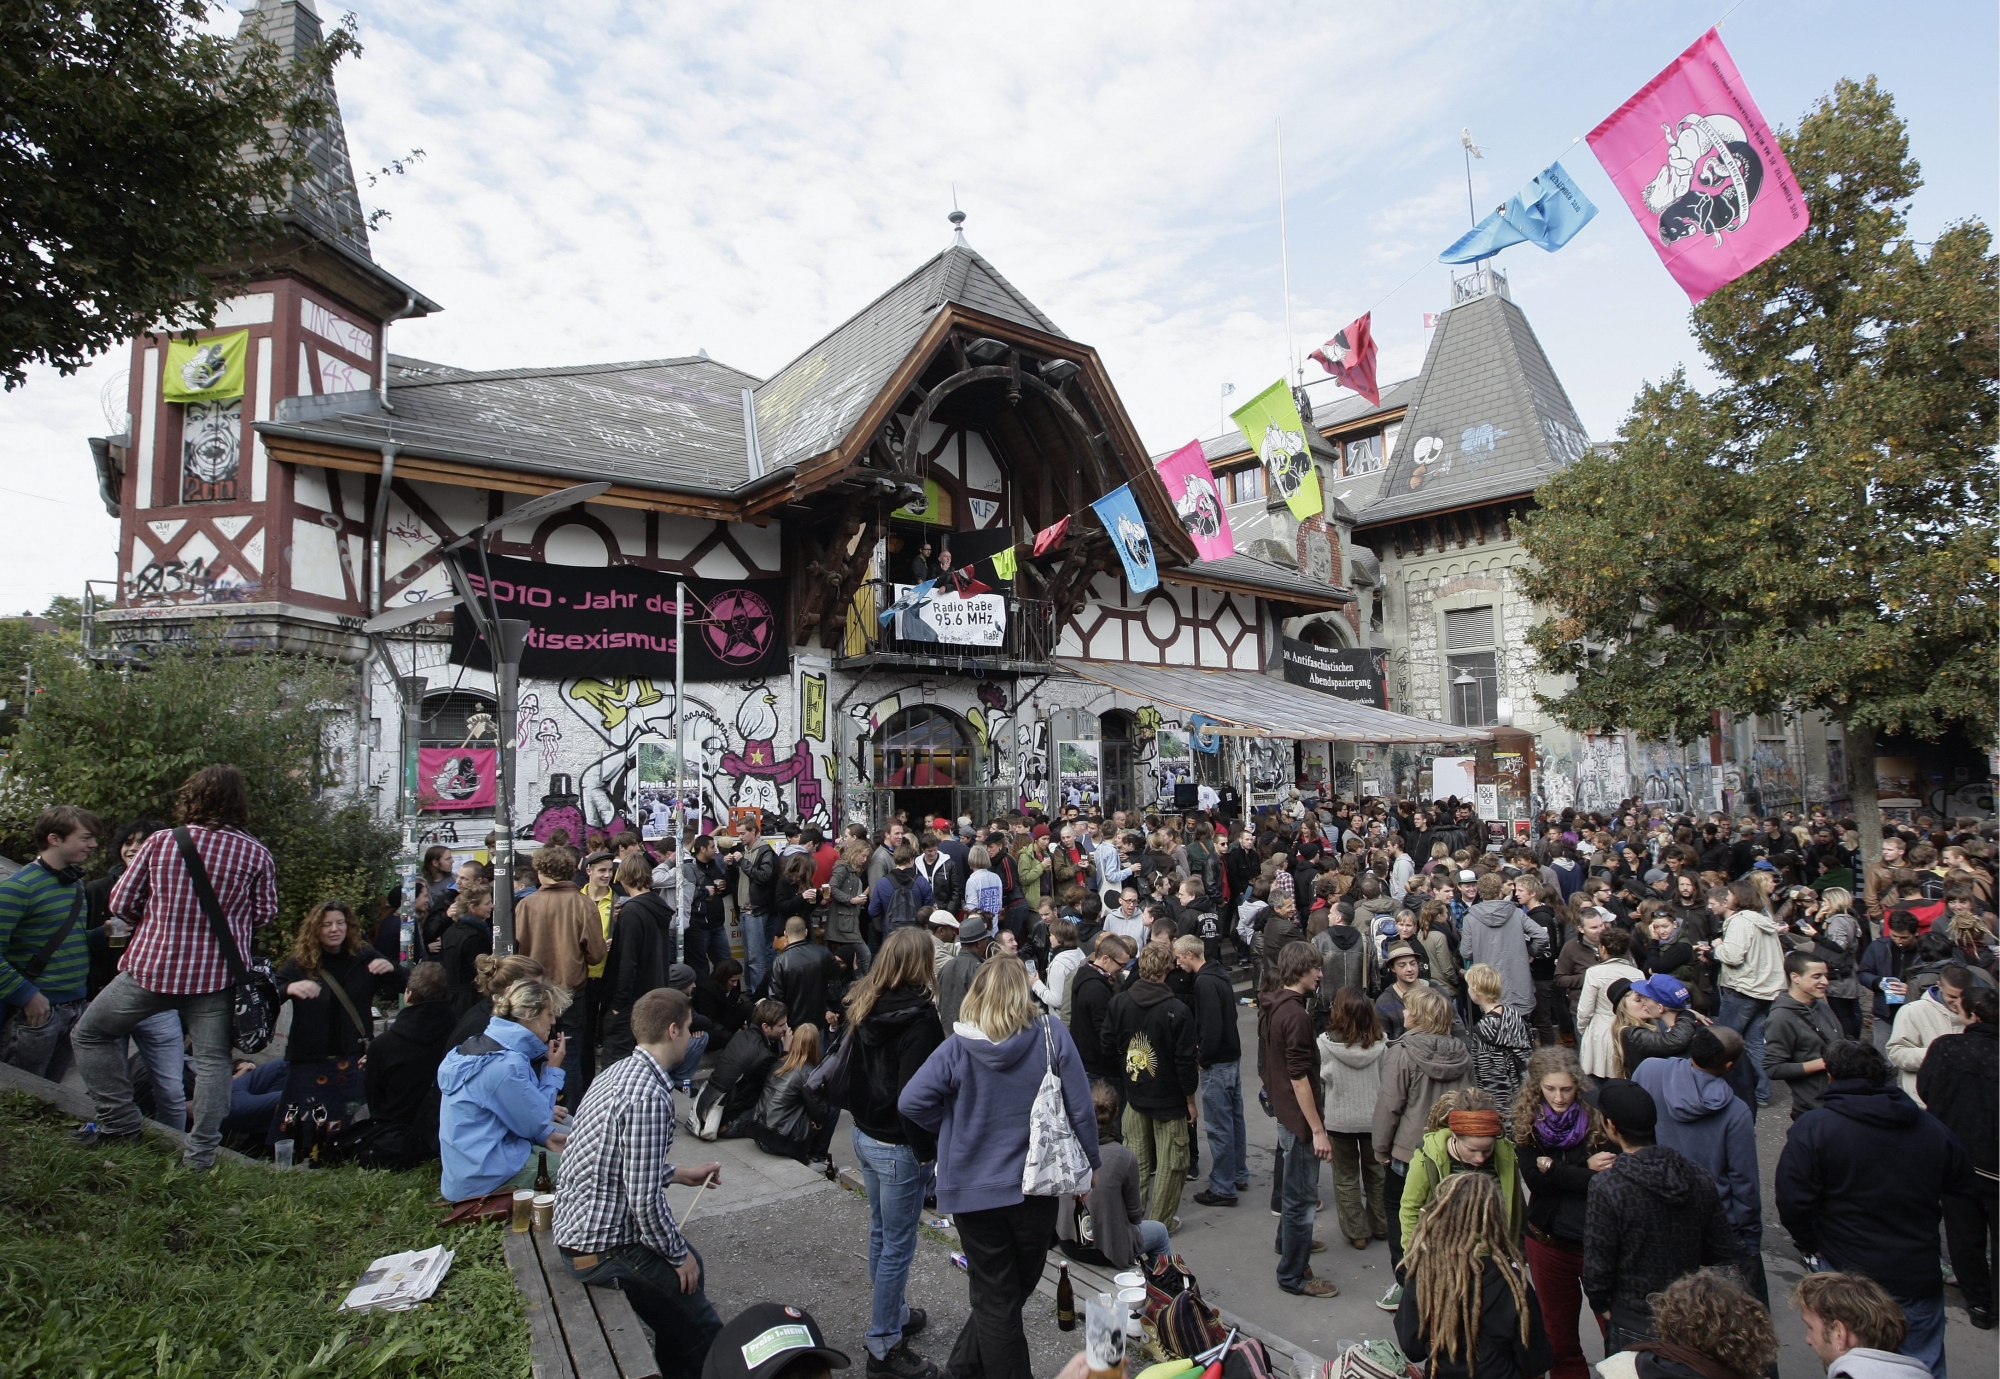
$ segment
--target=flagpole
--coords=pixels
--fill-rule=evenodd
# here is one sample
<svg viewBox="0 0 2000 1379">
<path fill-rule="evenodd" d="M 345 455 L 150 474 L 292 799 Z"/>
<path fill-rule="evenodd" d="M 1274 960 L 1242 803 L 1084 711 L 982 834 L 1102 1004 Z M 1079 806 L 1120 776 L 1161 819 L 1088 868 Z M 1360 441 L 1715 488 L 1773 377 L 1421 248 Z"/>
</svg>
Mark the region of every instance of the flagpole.
<svg viewBox="0 0 2000 1379">
<path fill-rule="evenodd" d="M 1297 367 L 1291 313 L 1291 296 L 1289 286 L 1288 243 L 1285 209 L 1285 195 L 1282 141 L 1282 117 L 1277 120 L 1277 141 L 1279 194 L 1278 201 L 1281 229 L 1281 269 L 1283 279 L 1288 368 L 1295 376 L 1302 376 L 1302 371 Z"/>
</svg>

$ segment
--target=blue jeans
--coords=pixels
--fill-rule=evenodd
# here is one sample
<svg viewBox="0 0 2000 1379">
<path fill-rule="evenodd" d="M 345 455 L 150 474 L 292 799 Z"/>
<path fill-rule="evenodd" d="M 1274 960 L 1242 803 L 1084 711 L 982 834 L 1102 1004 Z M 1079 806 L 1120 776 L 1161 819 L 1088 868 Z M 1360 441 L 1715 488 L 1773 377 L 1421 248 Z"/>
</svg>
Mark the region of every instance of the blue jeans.
<svg viewBox="0 0 2000 1379">
<path fill-rule="evenodd" d="M 1747 997 L 1728 987 L 1722 987 L 1717 1022 L 1739 1032 L 1744 1038 L 1746 1056 L 1756 1072 L 1757 1099 L 1760 1105 L 1770 1101 L 1771 1084 L 1763 1064 L 1765 1026 L 1771 1002 Z"/>
<path fill-rule="evenodd" d="M 92 1096 L 98 1125 L 106 1133 L 121 1134 L 139 1131 L 142 1122 L 129 1078 L 125 1041 L 147 1018 L 166 1010 L 176 1010 L 192 1042 L 196 1071 L 193 1123 L 183 1161 L 199 1171 L 211 1168 L 221 1139 L 221 1125 L 229 1109 L 231 1085 L 231 997 L 228 989 L 196 994 L 164 994 L 147 991 L 127 972 L 122 972 L 98 994 L 70 1034 L 77 1065 Z"/>
<path fill-rule="evenodd" d="M 1284 1292 L 1299 1293 L 1307 1277 L 1319 1191 L 1320 1163 L 1310 1139 L 1299 1139 L 1280 1123 L 1277 1134 L 1284 1161 L 1278 1245 L 1277 1281 Z"/>
<path fill-rule="evenodd" d="M 1167 1226 L 1157 1220 L 1143 1219 L 1136 1228 L 1140 1258 L 1148 1263 L 1171 1251 L 1171 1241 Z"/>
<path fill-rule="evenodd" d="M 143 1020 L 132 1030 L 131 1037 L 148 1069 L 154 1106 L 153 1119 L 178 1131 L 187 1130 L 186 1096 L 184 1074 L 185 1053 L 182 1027 L 177 1010 L 164 1010 Z"/>
<path fill-rule="evenodd" d="M 681 1063 L 669 1071 L 670 1080 L 677 1084 L 689 1082 L 700 1069 L 701 1063 L 710 1041 L 710 1033 L 703 1031 L 692 1035 L 689 1042 L 687 1055 Z"/>
<path fill-rule="evenodd" d="M 745 910 L 739 912 L 739 924 L 743 942 L 745 971 L 744 990 L 753 994 L 759 991 L 764 977 L 770 968 L 773 956 L 767 915 Z"/>
<path fill-rule="evenodd" d="M 870 1354 L 879 1360 L 900 1342 L 909 1311 L 906 1299 L 906 1285 L 915 1251 L 929 1174 L 908 1145 L 884 1144 L 854 1127 L 851 1142 L 864 1177 L 870 1209 L 869 1268 L 873 1289 L 870 1325 L 864 1342 Z"/>
<path fill-rule="evenodd" d="M 655 1358 L 665 1379 L 699 1379 L 712 1343 L 722 1328 L 721 1320 L 706 1295 L 707 1270 L 693 1244 L 688 1245 L 690 1256 L 700 1268 L 700 1278 L 693 1293 L 682 1293 L 677 1271 L 666 1258 L 643 1244 L 631 1244 L 597 1255 L 578 1255 L 562 1250 L 573 1277 L 582 1283 L 616 1287 L 625 1294 L 637 1316 L 653 1331 Z M 588 1267 L 578 1267 L 583 1260 L 596 1261 Z"/>
<path fill-rule="evenodd" d="M 1247 1176 L 1247 1130 L 1241 1087 L 1240 1062 L 1213 1064 L 1200 1070 L 1199 1080 L 1202 1114 L 1207 1126 L 1207 1136 L 1211 1157 L 1209 1192 L 1217 1197 L 1234 1197 Z"/>
<path fill-rule="evenodd" d="M 1922 1300 L 1896 1299 L 1904 1310 L 1908 1331 L 1899 1353 L 1927 1365 L 1935 1379 L 1947 1379 L 1944 1339 L 1944 1322 L 1943 1299 L 1941 1295 Z"/>
</svg>

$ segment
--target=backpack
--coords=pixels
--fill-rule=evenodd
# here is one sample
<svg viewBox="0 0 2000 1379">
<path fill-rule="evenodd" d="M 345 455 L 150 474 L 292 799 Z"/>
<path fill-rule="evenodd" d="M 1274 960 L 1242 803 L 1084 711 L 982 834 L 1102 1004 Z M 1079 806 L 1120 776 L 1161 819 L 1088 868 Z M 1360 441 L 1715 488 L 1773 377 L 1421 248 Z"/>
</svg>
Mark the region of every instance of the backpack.
<svg viewBox="0 0 2000 1379">
<path fill-rule="evenodd" d="M 899 881 L 896 871 L 889 875 L 890 889 L 883 928 L 885 935 L 896 928 L 917 924 L 919 907 L 913 873 L 909 881 Z"/>
<path fill-rule="evenodd" d="M 435 1152 L 427 1152 L 419 1137 L 410 1127 L 395 1121 L 369 1120 L 342 1129 L 321 1142 L 319 1160 L 322 1165 L 351 1164 L 363 1168 L 397 1171 L 410 1169 L 437 1157 Z"/>
</svg>

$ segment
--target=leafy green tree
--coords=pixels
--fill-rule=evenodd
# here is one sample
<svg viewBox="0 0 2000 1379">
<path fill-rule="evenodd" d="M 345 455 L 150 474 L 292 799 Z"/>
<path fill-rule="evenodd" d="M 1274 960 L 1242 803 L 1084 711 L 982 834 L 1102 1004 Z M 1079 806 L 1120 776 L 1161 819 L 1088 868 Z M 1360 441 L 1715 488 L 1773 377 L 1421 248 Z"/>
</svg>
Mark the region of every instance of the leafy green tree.
<svg viewBox="0 0 2000 1379">
<path fill-rule="evenodd" d="M 1811 228 L 1784 251 L 1711 296 L 1693 311 L 1695 334 L 1721 385 L 1704 396 L 1680 373 L 1641 390 L 1610 454 L 1588 456 L 1542 487 L 1522 538 L 1539 567 L 1524 583 L 1529 595 L 1558 611 L 1531 634 L 1543 670 L 1577 677 L 1574 690 L 1545 704 L 1568 727 L 1690 739 L 1710 730 L 1712 712 L 1820 711 L 1840 725 L 1867 860 L 1880 857 L 1873 744 L 1880 730 L 1936 738 L 1962 726 L 1988 740 L 1994 729 L 1996 616 L 2000 566 L 1995 564 L 1996 268 L 1988 228 L 1974 219 L 1952 224 L 1927 246 L 1908 236 L 1905 210 L 1921 179 L 1891 97 L 1871 80 L 1842 82 L 1782 142 L 1810 208 Z"/>
<path fill-rule="evenodd" d="M 340 59 L 359 50 L 349 24 L 337 28 L 319 45 L 288 62 L 275 43 L 252 30 L 233 40 L 205 30 L 210 0 L 13 0 L 0 23 L 0 374 L 9 390 L 25 381 L 25 365 L 39 361 L 66 373 L 163 319 L 185 328 L 210 325 L 230 279 L 212 275 L 217 265 L 240 263 L 280 238 L 290 188 L 308 172 L 305 143 L 287 131 L 316 129 L 337 116 L 330 76 Z"/>
<path fill-rule="evenodd" d="M 0 783 L 0 841 L 11 855 L 22 856 L 37 812 L 51 803 L 82 804 L 115 826 L 141 817 L 172 821 L 175 792 L 188 775 L 205 764 L 226 763 L 242 769 L 250 791 L 250 830 L 270 848 L 277 862 L 281 929 L 288 935 L 308 907 L 322 899 L 339 898 L 359 908 L 389 885 L 398 849 L 397 834 L 374 821 L 365 806 L 332 794 L 331 744 L 354 701 L 353 671 L 324 660 L 272 653 L 244 654 L 218 642 L 165 649 L 144 666 L 123 670 L 92 665 L 59 639 L 45 635 L 27 649 L 39 691 L 8 747 Z"/>
</svg>

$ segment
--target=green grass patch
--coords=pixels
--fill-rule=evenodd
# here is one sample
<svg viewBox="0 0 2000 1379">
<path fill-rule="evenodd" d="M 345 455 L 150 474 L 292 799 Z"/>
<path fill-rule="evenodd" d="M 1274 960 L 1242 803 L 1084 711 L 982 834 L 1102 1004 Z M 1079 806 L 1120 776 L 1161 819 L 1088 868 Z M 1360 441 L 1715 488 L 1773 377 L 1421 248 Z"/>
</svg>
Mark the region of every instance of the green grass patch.
<svg viewBox="0 0 2000 1379">
<path fill-rule="evenodd" d="M 72 1119 L 23 1093 L 0 1094 L 0 1333 L 0 1377 L 67 1375 L 89 1378 L 207 1379 L 211 1376 L 526 1376 L 530 1363 L 523 1306 L 503 1259 L 500 1227 L 442 1227 L 435 1169 L 396 1174 L 350 1168 L 279 1173 L 265 1167 L 223 1162 L 210 1174 L 189 1174 L 163 1139 L 86 1151 L 66 1142 Z M 442 1241 L 458 1252 L 450 1272 L 431 1301 L 409 1312 L 346 1314 L 335 1310 L 368 1263 L 376 1257 Z"/>
</svg>

